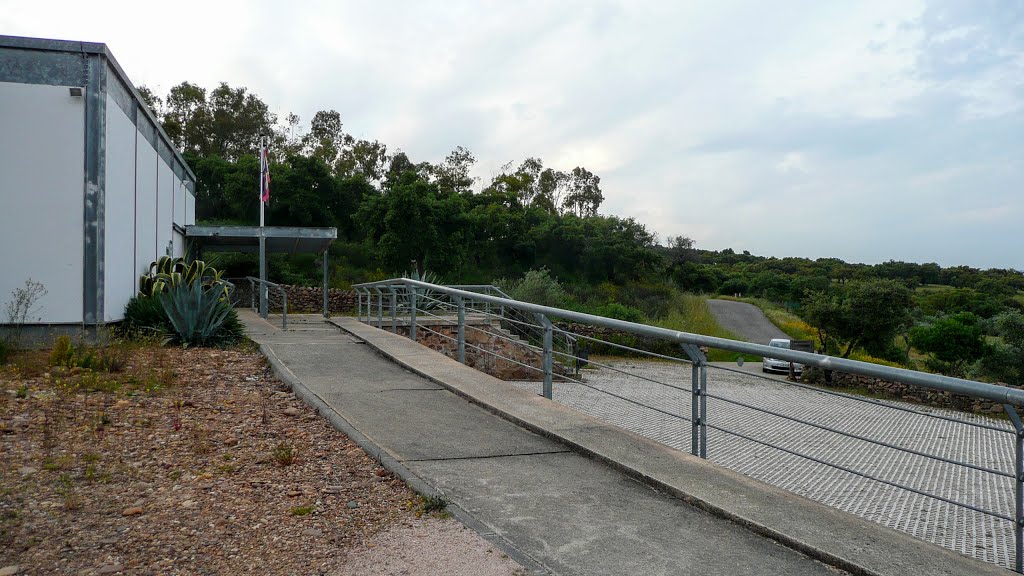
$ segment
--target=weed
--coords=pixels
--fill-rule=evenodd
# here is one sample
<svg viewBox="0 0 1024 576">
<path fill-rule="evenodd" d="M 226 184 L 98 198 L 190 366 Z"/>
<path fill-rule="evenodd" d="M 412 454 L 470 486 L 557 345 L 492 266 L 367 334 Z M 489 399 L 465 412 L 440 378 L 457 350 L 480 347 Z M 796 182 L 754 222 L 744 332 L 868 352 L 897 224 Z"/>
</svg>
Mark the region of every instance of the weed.
<svg viewBox="0 0 1024 576">
<path fill-rule="evenodd" d="M 65 469 L 69 467 L 71 463 L 66 455 L 56 458 L 52 457 L 44 458 L 42 465 L 43 470 L 50 471 L 56 471 Z"/>
<path fill-rule="evenodd" d="M 237 467 L 233 465 L 229 464 L 225 464 L 217 467 L 218 472 L 227 475 L 231 475 L 237 471 Z"/>
<path fill-rule="evenodd" d="M 182 413 L 183 401 L 180 399 L 175 399 L 172 404 L 173 408 L 172 427 L 175 432 L 180 431 L 183 425 L 182 418 Z"/>
<path fill-rule="evenodd" d="M 100 461 L 101 455 L 97 453 L 91 452 L 90 453 L 86 453 L 81 456 L 82 461 L 86 463 L 95 463 Z"/>
<path fill-rule="evenodd" d="M 200 426 L 196 428 L 192 431 L 192 450 L 194 454 L 201 455 L 209 454 L 212 450 L 212 447 L 209 438 L 210 435 L 208 430 Z"/>
<path fill-rule="evenodd" d="M 118 380 L 112 378 L 106 377 L 101 373 L 90 371 L 83 372 L 79 378 L 78 387 L 88 392 L 100 392 L 111 393 L 115 392 L 120 388 L 121 384 Z"/>
<path fill-rule="evenodd" d="M 74 485 L 74 481 L 70 474 L 62 474 L 60 477 L 60 486 L 56 491 L 62 496 L 65 509 L 71 511 L 81 508 L 82 504 L 82 499 L 75 489 Z"/>
<path fill-rule="evenodd" d="M 417 516 L 434 513 L 434 512 L 445 513 L 449 503 L 443 496 L 421 495 L 420 498 L 420 503 L 417 512 Z"/>
<path fill-rule="evenodd" d="M 184 473 L 180 470 L 173 470 L 168 476 L 171 480 L 175 480 L 175 481 L 181 478 L 183 474 Z"/>
<path fill-rule="evenodd" d="M 29 388 L 27 384 L 21 384 L 16 391 L 15 397 L 20 399 L 24 399 L 28 397 Z"/>
<path fill-rule="evenodd" d="M 287 466 L 294 463 L 296 457 L 294 449 L 291 446 L 284 443 L 280 443 L 272 450 L 271 455 L 274 461 L 280 466 Z"/>
<path fill-rule="evenodd" d="M 305 516 L 311 514 L 315 509 L 315 505 L 308 505 L 306 506 L 299 506 L 292 508 L 291 513 L 294 516 Z"/>
<path fill-rule="evenodd" d="M 15 326 L 15 330 L 10 340 L 5 343 L 14 348 L 20 347 L 21 341 L 21 328 L 27 321 L 39 321 L 43 319 L 36 316 L 40 310 L 36 303 L 48 293 L 43 283 L 28 278 L 23 286 L 12 290 L 11 298 L 7 303 L 5 309 L 8 323 Z M 0 359 L 1 364 L 4 359 Z"/>
</svg>

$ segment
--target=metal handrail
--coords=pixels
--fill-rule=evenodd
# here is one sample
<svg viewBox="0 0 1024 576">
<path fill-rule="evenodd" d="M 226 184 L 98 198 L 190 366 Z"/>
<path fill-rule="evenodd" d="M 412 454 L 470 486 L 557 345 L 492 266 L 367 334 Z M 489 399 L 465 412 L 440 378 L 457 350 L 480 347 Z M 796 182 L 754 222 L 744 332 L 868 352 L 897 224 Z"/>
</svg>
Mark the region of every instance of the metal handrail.
<svg viewBox="0 0 1024 576">
<path fill-rule="evenodd" d="M 746 342 L 673 330 L 509 299 L 408 279 L 389 280 L 353 285 L 353 288 L 365 289 L 380 286 L 404 285 L 433 290 L 451 295 L 475 299 L 499 305 L 511 306 L 528 311 L 627 332 L 673 342 L 726 350 L 737 353 L 771 357 L 823 369 L 903 382 L 943 391 L 970 396 L 1014 406 L 1024 406 L 1024 390 L 963 379 L 812 353 L 779 348 Z"/>
<path fill-rule="evenodd" d="M 287 293 L 283 286 L 275 283 L 250 276 L 244 277 L 250 282 L 251 302 L 251 306 L 254 311 L 257 311 L 256 296 L 256 285 L 259 284 L 268 287 L 272 287 L 277 289 L 281 295 L 282 299 L 282 329 L 287 331 Z M 268 319 L 268 315 L 261 315 L 264 319 Z"/>
<path fill-rule="evenodd" d="M 544 354 L 544 369 L 523 365 L 544 373 L 543 396 L 552 398 L 552 381 L 556 379 L 570 386 L 576 385 L 655 413 L 691 423 L 692 429 L 692 454 L 707 458 L 707 429 L 714 430 L 873 481 L 1014 523 L 1015 549 L 1015 569 L 1021 573 L 1024 556 L 1024 426 L 1016 408 L 1024 405 L 1024 391 L 1009 387 L 863 362 L 672 330 L 509 299 L 499 288 L 489 285 L 442 286 L 405 278 L 353 285 L 360 298 L 360 321 L 362 317 L 362 292 L 367 293 L 367 321 L 370 321 L 371 289 L 380 296 L 378 315 L 382 316 L 384 294 L 408 293 L 410 338 L 415 339 L 417 301 L 430 301 L 448 308 L 448 315 L 458 309 L 459 321 L 449 321 L 460 329 L 458 339 L 424 327 L 423 329 L 459 343 L 459 360 L 465 362 L 464 348 L 469 347 L 520 365 L 514 359 L 465 343 L 464 313 L 468 306 L 482 304 L 488 307 L 486 315 L 540 329 L 544 332 L 543 348 L 529 347 Z M 786 414 L 778 410 L 709 393 L 706 381 L 709 367 L 703 347 L 720 349 L 738 353 L 777 358 L 809 366 L 912 384 L 932 389 L 1000 403 L 1009 416 L 1012 427 L 1003 428 L 895 406 L 883 406 L 914 414 L 1014 435 L 1015 455 L 1012 472 L 1001 470 L 982 462 L 972 463 L 969 455 L 956 455 L 959 460 L 893 441 L 873 439 L 862 433 L 810 419 Z M 789 448 L 770 438 L 766 441 L 744 432 L 709 423 L 707 417 L 707 398 L 814 429 L 942 464 L 959 466 L 980 473 L 1013 480 L 1016 494 L 1015 510 L 1013 514 L 1002 513 L 898 481 L 856 469 L 810 450 Z M 678 358 L 598 340 L 581 334 L 575 336 L 654 357 L 690 364 L 692 371 L 692 389 L 595 362 L 596 366 L 665 387 L 674 394 L 692 394 L 691 414 L 679 414 L 648 397 L 635 397 L 626 389 L 620 391 L 551 373 L 553 355 L 582 359 L 572 350 L 567 354 L 553 350 L 550 339 L 553 333 L 571 337 L 565 330 L 552 326 L 549 317 L 602 327 L 679 344 L 687 356 Z M 511 310 L 535 314 L 541 326 L 504 316 Z M 882 405 L 879 401 L 819 389 L 833 397 Z M 428 289 L 433 296 L 448 295 L 450 303 L 428 296 Z M 490 313 L 492 307 L 501 310 L 501 316 Z M 394 325 L 396 311 L 392 305 L 391 316 Z M 792 382 L 785 383 L 802 388 L 810 387 Z M 423 309 L 421 313 L 442 318 Z"/>
</svg>

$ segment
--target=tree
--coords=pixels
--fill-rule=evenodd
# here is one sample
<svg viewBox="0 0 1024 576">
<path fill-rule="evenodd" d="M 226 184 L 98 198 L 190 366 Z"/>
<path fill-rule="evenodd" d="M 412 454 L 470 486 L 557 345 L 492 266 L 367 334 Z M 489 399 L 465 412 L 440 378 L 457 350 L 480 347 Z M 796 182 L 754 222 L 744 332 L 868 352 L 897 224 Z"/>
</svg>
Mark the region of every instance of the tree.
<svg viewBox="0 0 1024 576">
<path fill-rule="evenodd" d="M 334 110 L 316 112 L 310 124 L 310 131 L 303 137 L 303 143 L 308 155 L 315 157 L 333 166 L 346 140 L 352 141 L 352 137 L 344 133 L 340 113 Z"/>
<path fill-rule="evenodd" d="M 445 159 L 442 163 L 432 167 L 432 175 L 440 191 L 444 194 L 460 194 L 472 192 L 472 188 L 475 178 L 471 176 L 470 171 L 476 160 L 470 151 L 459 145 Z"/>
<path fill-rule="evenodd" d="M 137 89 L 144 102 L 158 120 L 162 119 L 163 111 L 163 100 L 149 89 L 146 85 L 140 85 Z"/>
<path fill-rule="evenodd" d="M 1018 310 L 1008 310 L 996 316 L 993 320 L 994 328 L 1003 341 L 993 345 L 979 363 L 978 370 L 980 374 L 1005 383 L 1019 386 L 1024 384 L 1024 315 Z"/>
<path fill-rule="evenodd" d="M 575 167 L 568 177 L 568 191 L 562 205 L 566 211 L 581 217 L 597 215 L 597 211 L 604 199 L 600 186 L 600 177 L 582 167 Z"/>
<path fill-rule="evenodd" d="M 901 283 L 891 280 L 870 280 L 866 281 L 851 281 L 841 286 L 834 286 L 826 291 L 811 293 L 801 308 L 800 314 L 809 323 L 817 329 L 821 343 L 827 354 L 837 352 L 844 358 L 848 358 L 855 348 L 862 346 L 884 348 L 910 320 L 911 296 L 909 289 Z"/>
<path fill-rule="evenodd" d="M 969 312 L 964 312 L 936 319 L 931 324 L 916 326 L 910 330 L 910 342 L 914 348 L 931 355 L 929 365 L 942 373 L 957 376 L 963 376 L 966 365 L 980 358 L 986 351 L 983 329 L 979 317 Z"/>
</svg>

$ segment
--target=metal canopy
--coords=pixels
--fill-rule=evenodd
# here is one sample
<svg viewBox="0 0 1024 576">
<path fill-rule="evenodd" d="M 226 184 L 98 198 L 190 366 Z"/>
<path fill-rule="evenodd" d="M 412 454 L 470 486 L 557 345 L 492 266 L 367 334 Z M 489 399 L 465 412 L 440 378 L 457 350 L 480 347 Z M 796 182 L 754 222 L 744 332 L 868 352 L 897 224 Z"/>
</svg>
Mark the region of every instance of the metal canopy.
<svg viewBox="0 0 1024 576">
<path fill-rule="evenodd" d="M 206 252 L 251 252 L 255 253 L 259 251 L 261 234 L 265 241 L 266 253 L 323 253 L 337 237 L 337 228 L 287 227 L 232 226 L 204 226 L 192 225 L 186 227 L 186 239 L 192 241 L 199 250 Z"/>
</svg>

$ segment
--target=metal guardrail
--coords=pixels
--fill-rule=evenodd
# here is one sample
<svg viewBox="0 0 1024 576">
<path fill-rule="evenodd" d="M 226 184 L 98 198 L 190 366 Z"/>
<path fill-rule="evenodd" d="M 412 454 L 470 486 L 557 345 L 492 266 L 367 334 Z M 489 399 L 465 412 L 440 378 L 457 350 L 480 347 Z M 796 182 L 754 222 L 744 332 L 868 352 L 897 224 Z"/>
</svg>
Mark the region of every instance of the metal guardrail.
<svg viewBox="0 0 1024 576">
<path fill-rule="evenodd" d="M 408 326 L 408 337 L 417 340 L 417 329 L 456 342 L 458 361 L 465 363 L 467 347 L 475 354 L 486 354 L 543 374 L 542 396 L 553 399 L 553 382 L 566 384 L 595 398 L 604 398 L 664 419 L 690 423 L 690 453 L 702 458 L 708 458 L 708 430 L 714 431 L 719 442 L 728 437 L 880 484 L 1013 524 L 1014 553 L 1012 567 L 1021 573 L 1024 562 L 1024 427 L 1017 408 L 1024 405 L 1024 390 L 840 358 L 672 330 L 513 300 L 493 285 L 442 286 L 404 278 L 356 285 L 358 319 L 372 324 L 375 311 L 377 327 L 394 330 Z M 732 368 L 710 365 L 702 348 L 715 348 L 737 353 L 770 357 L 814 367 L 906 383 L 1001 404 L 1013 427 L 996 425 L 819 388 L 796 382 L 783 383 L 791 388 L 812 390 L 841 402 L 854 402 L 867 408 L 900 411 L 913 418 L 928 419 L 1013 438 L 1012 470 L 1000 469 L 982 455 L 959 458 L 929 440 L 927 449 L 902 445 L 879 430 L 858 430 L 833 418 L 822 421 L 769 404 L 765 398 L 732 398 L 709 387 L 708 371 L 743 372 Z M 829 457 L 763 435 L 763 430 L 744 428 L 746 421 L 767 418 L 801 428 L 803 434 L 837 436 L 872 450 L 899 453 L 924 463 L 914 466 L 949 466 L 1013 483 L 1013 511 L 993 510 L 990 498 L 980 498 L 983 502 L 963 502 L 959 492 L 943 495 L 928 482 L 918 486 L 887 476 L 873 467 L 858 467 L 844 460 L 841 454 Z M 564 363 L 588 362 L 577 353 L 580 340 L 679 364 L 690 364 L 689 387 L 621 366 L 589 360 L 590 366 L 638 380 L 641 385 L 619 388 L 588 381 L 577 372 L 572 376 L 553 370 L 557 358 Z M 466 321 L 469 313 L 494 322 L 527 328 L 541 337 L 516 343 L 530 347 L 543 358 L 539 367 L 466 342 L 466 330 L 484 330 Z M 678 344 L 685 355 L 678 358 L 559 329 L 550 319 L 559 319 Z M 723 412 L 743 411 L 744 421 L 713 422 L 708 419 L 708 399 L 714 400 Z M 554 342 L 557 335 L 572 343 L 559 351 Z M 445 324 L 458 330 L 453 337 L 436 328 Z M 679 406 L 689 403 L 688 413 L 680 413 Z M 492 332 L 490 336 L 514 340 Z M 758 374 L 742 373 L 750 377 L 763 377 Z"/>
<path fill-rule="evenodd" d="M 257 285 L 259 285 L 259 290 L 261 299 L 265 298 L 266 293 L 270 287 L 277 289 L 281 296 L 282 302 L 282 329 L 287 331 L 287 292 L 281 285 L 254 277 L 248 276 L 244 278 L 249 281 L 250 285 L 251 307 L 255 312 L 259 313 L 257 301 Z M 265 310 L 261 317 L 267 319 L 269 315 Z"/>
</svg>

